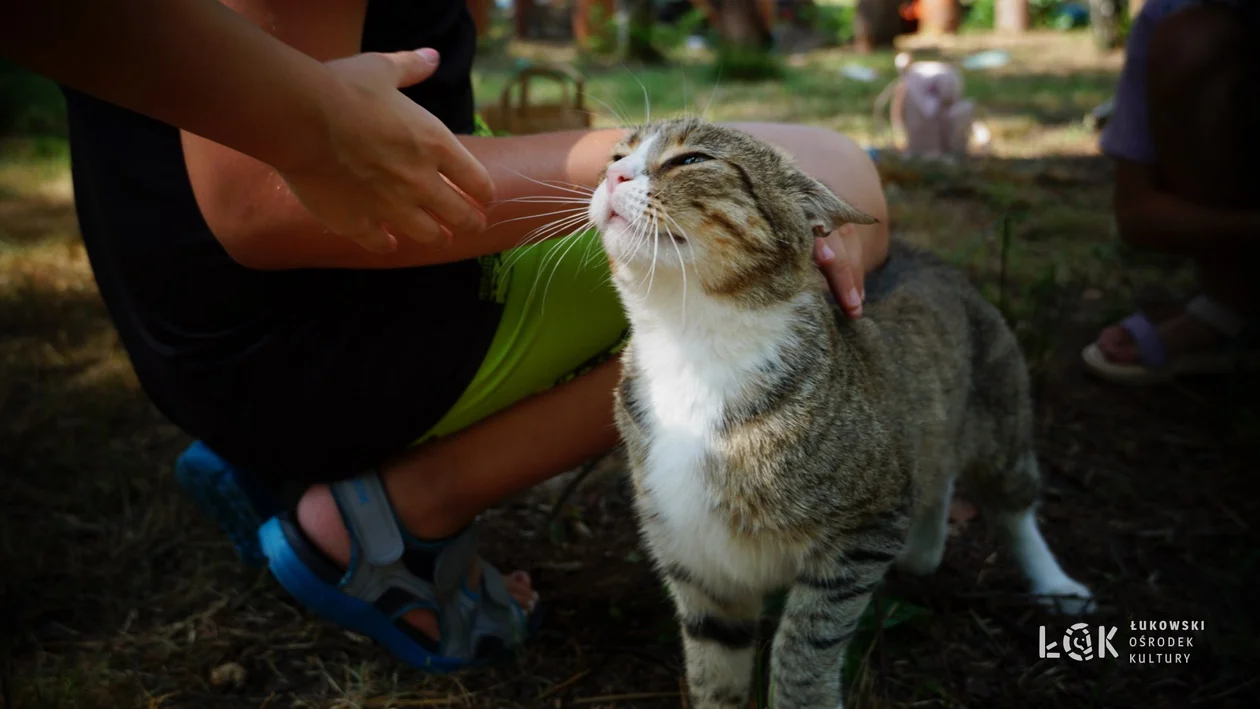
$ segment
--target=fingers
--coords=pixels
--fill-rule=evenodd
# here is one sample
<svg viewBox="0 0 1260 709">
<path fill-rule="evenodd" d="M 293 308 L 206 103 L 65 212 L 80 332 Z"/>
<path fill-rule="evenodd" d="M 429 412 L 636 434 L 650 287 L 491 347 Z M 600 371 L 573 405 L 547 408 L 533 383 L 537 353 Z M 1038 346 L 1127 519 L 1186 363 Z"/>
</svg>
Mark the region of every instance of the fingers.
<svg viewBox="0 0 1260 709">
<path fill-rule="evenodd" d="M 352 236 L 353 240 L 363 248 L 371 252 L 381 254 L 393 253 L 397 248 L 397 240 L 378 224 L 364 229 Z"/>
<path fill-rule="evenodd" d="M 439 171 L 453 184 L 478 203 L 485 204 L 493 200 L 494 186 L 488 171 L 461 143 L 452 136 L 449 148 L 445 156 L 438 165 Z"/>
<path fill-rule="evenodd" d="M 391 80 L 391 85 L 401 89 L 421 82 L 429 78 L 436 70 L 439 64 L 439 55 L 437 51 L 429 48 L 424 48 L 414 51 L 403 51 L 391 53 L 383 53 L 379 55 L 389 61 L 394 74 Z"/>
<path fill-rule="evenodd" d="M 825 238 L 819 238 L 815 240 L 814 256 L 836 300 L 850 318 L 859 318 L 862 312 L 862 301 L 858 291 L 856 278 L 844 248 L 843 241 L 833 234 Z"/>
<path fill-rule="evenodd" d="M 486 227 L 486 216 L 466 197 L 441 175 L 434 175 L 423 187 L 424 207 L 445 226 L 454 232 L 479 232 Z"/>
<path fill-rule="evenodd" d="M 404 235 L 413 240 L 422 243 L 444 243 L 449 241 L 437 221 L 425 209 L 415 206 L 407 209 L 397 210 L 391 216 L 389 222 L 389 232 Z"/>
</svg>

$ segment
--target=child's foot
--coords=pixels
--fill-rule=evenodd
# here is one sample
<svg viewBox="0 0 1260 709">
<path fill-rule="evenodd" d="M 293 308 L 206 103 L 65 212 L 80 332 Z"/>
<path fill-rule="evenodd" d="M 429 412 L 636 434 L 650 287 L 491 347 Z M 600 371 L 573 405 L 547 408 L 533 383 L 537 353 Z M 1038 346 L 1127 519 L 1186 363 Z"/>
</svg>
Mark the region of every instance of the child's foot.
<svg viewBox="0 0 1260 709">
<path fill-rule="evenodd" d="M 1205 322 L 1186 313 L 1182 312 L 1156 324 L 1155 328 L 1167 354 L 1170 359 L 1187 354 L 1214 350 L 1227 339 L 1221 332 Z M 1142 358 L 1139 343 L 1132 332 L 1118 323 L 1106 328 L 1101 332 L 1097 342 L 1100 349 L 1109 361 L 1119 364 L 1141 364 Z"/>
<path fill-rule="evenodd" d="M 410 516 L 410 529 L 405 529 L 378 474 L 369 473 L 307 491 L 294 514 L 272 516 L 259 530 L 260 544 L 274 578 L 303 606 L 344 628 L 368 636 L 413 667 L 432 672 L 453 672 L 496 663 L 521 650 L 536 628 L 539 615 L 533 611 L 536 600 L 527 574 L 503 575 L 477 557 L 477 523 L 442 529 L 442 509 L 434 509 L 432 516 Z"/>
<path fill-rule="evenodd" d="M 297 522 L 310 541 L 331 561 L 344 571 L 350 563 L 351 549 L 349 533 L 328 487 L 321 485 L 312 488 L 302 497 L 297 509 Z M 519 570 L 503 576 L 503 583 L 517 604 L 528 613 L 533 612 L 539 594 L 533 591 L 531 579 L 525 571 Z M 433 611 L 415 610 L 404 615 L 405 620 L 433 641 L 441 641 L 441 632 L 437 616 Z M 406 530 L 421 538 L 441 538 L 458 531 L 458 529 Z M 480 581 L 481 563 L 473 563 L 468 571 L 468 588 L 478 588 Z"/>
<path fill-rule="evenodd" d="M 1114 383 L 1141 385 L 1163 381 L 1180 374 L 1202 374 L 1221 373 L 1260 364 L 1259 354 L 1238 348 L 1246 321 L 1240 314 L 1210 298 L 1199 296 L 1191 301 L 1181 313 L 1157 323 L 1140 312 L 1104 330 L 1096 341 L 1082 351 L 1084 363 L 1095 374 Z"/>
</svg>

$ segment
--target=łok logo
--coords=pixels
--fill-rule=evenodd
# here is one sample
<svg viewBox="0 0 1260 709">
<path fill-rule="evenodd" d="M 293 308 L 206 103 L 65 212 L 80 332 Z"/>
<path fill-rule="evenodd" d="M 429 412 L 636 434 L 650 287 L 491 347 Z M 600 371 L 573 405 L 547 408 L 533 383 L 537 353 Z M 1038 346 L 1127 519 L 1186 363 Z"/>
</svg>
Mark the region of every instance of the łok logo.
<svg viewBox="0 0 1260 709">
<path fill-rule="evenodd" d="M 1070 658 L 1077 661 L 1086 661 L 1095 659 L 1095 651 L 1098 659 L 1105 659 L 1109 652 L 1115 659 L 1119 657 L 1111 642 L 1118 628 L 1114 627 L 1097 626 L 1097 634 L 1098 640 L 1096 649 L 1088 624 L 1077 623 L 1066 629 L 1061 642 L 1061 649 Z M 1039 657 L 1044 658 L 1058 658 L 1062 655 L 1058 650 L 1060 643 L 1056 642 L 1046 643 L 1046 626 L 1039 626 Z"/>
</svg>

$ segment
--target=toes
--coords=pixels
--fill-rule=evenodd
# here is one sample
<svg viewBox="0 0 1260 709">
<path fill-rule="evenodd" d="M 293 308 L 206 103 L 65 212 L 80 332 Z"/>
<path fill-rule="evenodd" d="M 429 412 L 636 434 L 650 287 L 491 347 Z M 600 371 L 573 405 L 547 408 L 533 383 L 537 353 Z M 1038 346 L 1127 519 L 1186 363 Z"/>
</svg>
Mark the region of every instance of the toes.
<svg viewBox="0 0 1260 709">
<path fill-rule="evenodd" d="M 527 573 L 523 571 L 517 571 L 504 577 L 504 581 L 509 592 L 519 605 L 528 612 L 532 611 L 538 599 L 538 595 L 532 588 L 532 581 Z"/>
<path fill-rule="evenodd" d="M 1127 330 L 1119 326 L 1111 326 L 1102 331 L 1098 339 L 1098 345 L 1109 360 L 1120 362 L 1127 362 L 1136 361 L 1137 357 L 1136 348 L 1131 336 Z"/>
</svg>

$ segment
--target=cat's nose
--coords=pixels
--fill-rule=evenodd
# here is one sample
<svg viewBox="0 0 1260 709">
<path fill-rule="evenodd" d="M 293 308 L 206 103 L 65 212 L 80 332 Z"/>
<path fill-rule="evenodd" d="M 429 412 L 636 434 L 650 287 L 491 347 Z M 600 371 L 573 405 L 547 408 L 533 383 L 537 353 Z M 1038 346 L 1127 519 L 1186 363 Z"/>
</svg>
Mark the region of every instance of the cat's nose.
<svg viewBox="0 0 1260 709">
<path fill-rule="evenodd" d="M 615 164 L 608 168 L 606 175 L 606 183 L 608 191 L 611 194 L 619 183 L 631 180 L 632 176 L 626 167 Z"/>
</svg>

